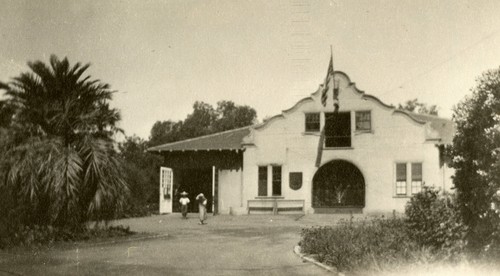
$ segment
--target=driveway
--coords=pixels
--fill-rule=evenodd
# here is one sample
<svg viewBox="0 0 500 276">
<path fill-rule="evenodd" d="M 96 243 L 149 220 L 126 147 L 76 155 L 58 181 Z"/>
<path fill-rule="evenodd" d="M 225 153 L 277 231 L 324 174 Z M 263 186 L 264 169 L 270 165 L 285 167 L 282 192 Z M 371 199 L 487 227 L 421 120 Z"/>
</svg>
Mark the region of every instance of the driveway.
<svg viewBox="0 0 500 276">
<path fill-rule="evenodd" d="M 341 218 L 348 218 L 337 215 L 281 215 L 277 216 L 265 215 L 237 216 L 209 216 L 208 225 L 197 225 L 196 214 L 190 214 L 188 220 L 181 219 L 179 213 L 116 221 L 112 224 L 128 225 L 134 231 L 143 233 L 127 240 L 121 239 L 99 243 L 63 244 L 48 250 L 33 252 L 0 253 L 0 274 L 11 275 L 221 275 L 327 275 L 326 271 L 312 264 L 304 262 L 292 252 L 300 238 L 300 232 L 303 227 L 322 225 L 333 225 Z"/>
</svg>

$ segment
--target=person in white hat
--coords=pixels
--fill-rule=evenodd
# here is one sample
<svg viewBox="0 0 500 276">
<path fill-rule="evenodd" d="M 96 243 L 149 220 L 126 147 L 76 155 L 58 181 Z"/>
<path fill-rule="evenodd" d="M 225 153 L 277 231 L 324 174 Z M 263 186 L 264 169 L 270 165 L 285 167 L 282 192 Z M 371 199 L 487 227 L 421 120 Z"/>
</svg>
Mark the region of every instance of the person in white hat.
<svg viewBox="0 0 500 276">
<path fill-rule="evenodd" d="M 187 219 L 188 205 L 190 202 L 189 198 L 187 197 L 188 193 L 187 194 L 184 190 L 180 195 L 181 195 L 181 197 L 179 201 L 181 205 L 181 209 L 182 215 L 184 219 Z"/>
<path fill-rule="evenodd" d="M 202 225 L 205 224 L 206 216 L 206 210 L 207 200 L 202 192 L 201 194 L 197 195 L 196 200 L 198 201 L 199 211 L 199 215 L 200 223 L 198 224 Z"/>
</svg>

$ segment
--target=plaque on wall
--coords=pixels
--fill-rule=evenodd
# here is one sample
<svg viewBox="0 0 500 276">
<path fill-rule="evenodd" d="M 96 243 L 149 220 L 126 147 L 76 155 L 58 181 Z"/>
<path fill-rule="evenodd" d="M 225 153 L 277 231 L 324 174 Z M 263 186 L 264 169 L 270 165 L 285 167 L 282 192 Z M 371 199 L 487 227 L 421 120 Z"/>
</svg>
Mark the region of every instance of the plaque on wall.
<svg viewBox="0 0 500 276">
<path fill-rule="evenodd" d="M 302 172 L 290 172 L 289 177 L 289 185 L 292 190 L 299 190 L 302 186 Z"/>
</svg>

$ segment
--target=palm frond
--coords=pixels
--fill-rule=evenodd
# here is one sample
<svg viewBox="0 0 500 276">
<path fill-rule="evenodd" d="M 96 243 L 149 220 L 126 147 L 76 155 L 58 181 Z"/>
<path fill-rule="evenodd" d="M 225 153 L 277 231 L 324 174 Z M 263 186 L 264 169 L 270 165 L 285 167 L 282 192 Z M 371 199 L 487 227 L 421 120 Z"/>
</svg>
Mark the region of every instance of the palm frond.
<svg viewBox="0 0 500 276">
<path fill-rule="evenodd" d="M 124 180 L 124 174 L 122 170 L 122 165 L 120 161 L 116 156 L 110 140 L 87 137 L 84 140 L 84 145 L 81 147 L 85 170 L 83 179 L 84 183 L 85 191 L 89 199 L 88 212 L 91 217 L 102 219 L 108 218 L 123 206 L 122 205 L 128 192 L 128 188 Z"/>
</svg>

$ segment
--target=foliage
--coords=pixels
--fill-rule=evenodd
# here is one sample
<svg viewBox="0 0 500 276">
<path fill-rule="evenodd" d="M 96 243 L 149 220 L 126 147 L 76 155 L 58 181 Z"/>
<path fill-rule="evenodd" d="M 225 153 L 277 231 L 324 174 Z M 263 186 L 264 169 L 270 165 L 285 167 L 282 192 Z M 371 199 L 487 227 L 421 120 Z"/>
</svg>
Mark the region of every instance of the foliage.
<svg viewBox="0 0 500 276">
<path fill-rule="evenodd" d="M 156 203 L 146 203 L 142 201 L 136 200 L 138 199 L 133 199 L 124 207 L 123 211 L 119 214 L 118 213 L 118 218 L 126 218 L 141 217 L 145 217 L 159 214 L 159 207 L 158 198 Z"/>
<path fill-rule="evenodd" d="M 49 66 L 40 61 L 27 63 L 31 71 L 23 73 L 8 83 L 1 83 L 0 88 L 4 90 L 7 98 L 2 104 L 3 110 L 12 115 L 3 125 L 1 132 L 0 149 L 2 156 L 0 163 L 0 188 L 12 197 L 12 206 L 16 206 L 16 221 L 22 226 L 51 226 L 59 228 L 81 229 L 89 219 L 104 220 L 112 218 L 117 210 L 121 208 L 128 190 L 123 178 L 123 168 L 114 148 L 113 135 L 121 130 L 116 125 L 120 118 L 119 112 L 108 105 L 113 95 L 108 85 L 84 75 L 89 66 L 78 63 L 71 67 L 68 59 L 59 60 L 56 56 L 51 56 Z"/>
<path fill-rule="evenodd" d="M 200 136 L 223 131 L 246 126 L 253 124 L 256 118 L 256 111 L 252 108 L 248 106 L 240 106 L 236 105 L 231 101 L 219 101 L 215 110 L 210 104 L 196 101 L 193 106 L 193 112 L 183 121 L 174 122 L 169 120 L 167 121 L 157 121 L 152 128 L 149 142 L 149 146 L 163 144 Z"/>
<path fill-rule="evenodd" d="M 217 118 L 213 125 L 214 132 L 219 132 L 237 128 L 244 127 L 250 125 L 255 122 L 256 116 L 256 111 L 252 108 L 248 106 L 239 106 L 235 105 L 232 101 L 219 101 L 217 104 L 216 114 L 217 112 Z"/>
<path fill-rule="evenodd" d="M 358 268 L 381 270 L 389 270 L 401 264 L 414 262 L 423 255 L 425 258 L 430 259 L 426 250 L 419 247 L 407 234 L 407 229 L 403 219 L 393 218 L 391 219 L 375 219 L 371 221 L 363 221 L 360 223 L 353 223 L 353 221 L 342 221 L 339 225 L 331 227 L 319 227 L 307 228 L 302 230 L 300 245 L 303 253 L 312 254 L 320 261 L 334 266 L 341 271 L 346 271 Z"/>
<path fill-rule="evenodd" d="M 101 228 L 84 228 L 78 231 L 76 231 L 66 228 L 56 228 L 49 225 L 33 225 L 27 226 L 19 225 L 10 237 L 1 241 L 0 244 L 0 248 L 5 248 L 14 246 L 35 247 L 39 247 L 45 245 L 50 245 L 56 242 L 63 241 L 83 241 L 93 239 L 102 239 L 114 237 L 121 237 L 135 234 L 135 232 L 131 231 L 129 227 L 120 226 L 113 226 Z"/>
<path fill-rule="evenodd" d="M 402 106 L 402 104 L 398 104 L 398 109 L 403 109 L 412 112 L 416 112 L 421 114 L 438 115 L 438 107 L 435 105 L 428 105 L 424 103 L 419 102 L 417 98 L 414 99 L 406 101 Z"/>
<path fill-rule="evenodd" d="M 181 133 L 181 128 L 183 123 L 182 121 L 174 122 L 170 120 L 165 121 L 156 121 L 151 130 L 148 145 L 151 146 L 159 145 L 172 142 L 178 141 L 183 139 Z"/>
<path fill-rule="evenodd" d="M 440 194 L 437 190 L 430 188 L 426 188 L 422 191 L 411 198 L 406 207 L 405 213 L 407 218 L 406 221 L 408 228 L 410 237 L 420 245 L 432 248 L 436 250 L 444 250 L 448 252 L 450 257 L 457 257 L 462 253 L 465 245 L 464 240 L 467 228 L 463 223 L 459 214 L 453 195 L 447 194 Z"/>
<path fill-rule="evenodd" d="M 456 132 L 451 150 L 451 154 L 453 158 L 452 166 L 455 170 L 454 184 L 457 190 L 457 201 L 465 223 L 469 226 L 467 238 L 470 249 L 483 252 L 487 249 L 500 248 L 499 235 L 500 237 L 498 207 L 500 203 L 500 74 L 500 69 L 486 71 L 477 81 L 476 87 L 472 89 L 472 95 L 467 97 L 454 108 L 453 118 L 456 124 Z"/>
<path fill-rule="evenodd" d="M 147 152 L 147 141 L 135 136 L 130 137 L 126 137 L 125 141 L 119 144 L 120 157 L 124 164 L 125 170 L 125 180 L 130 188 L 130 192 L 128 197 L 126 206 L 120 216 L 123 217 L 132 217 L 150 215 L 152 211 L 149 206 L 153 203 L 158 203 L 159 193 L 158 187 L 159 179 L 159 170 L 162 160 L 160 156 Z"/>
</svg>

